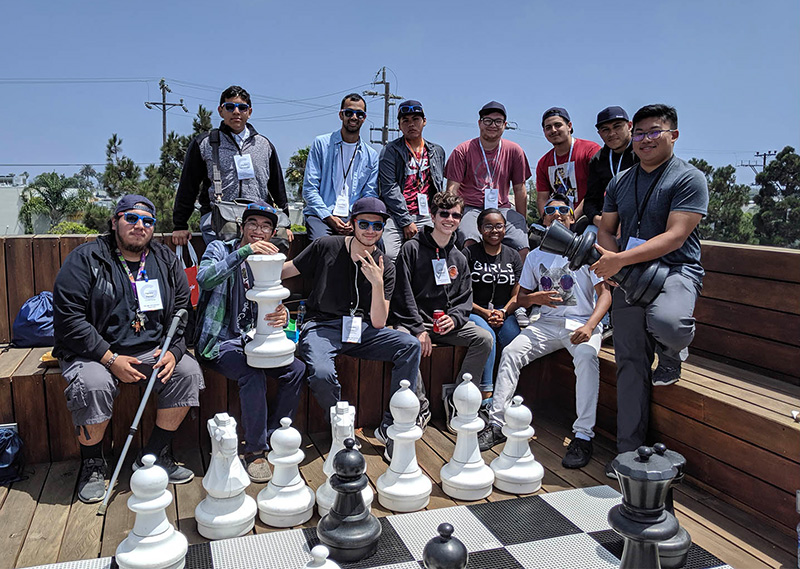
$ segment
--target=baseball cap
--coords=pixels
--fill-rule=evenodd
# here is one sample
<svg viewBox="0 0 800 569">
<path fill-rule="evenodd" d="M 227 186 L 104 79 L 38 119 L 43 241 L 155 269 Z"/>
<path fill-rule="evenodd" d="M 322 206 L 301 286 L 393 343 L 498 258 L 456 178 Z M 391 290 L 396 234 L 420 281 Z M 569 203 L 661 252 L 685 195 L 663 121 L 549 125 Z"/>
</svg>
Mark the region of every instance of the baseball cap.
<svg viewBox="0 0 800 569">
<path fill-rule="evenodd" d="M 502 114 L 507 119 L 507 114 L 504 105 L 496 101 L 490 101 L 481 108 L 479 112 L 479 117 L 482 117 L 493 112 L 498 112 Z"/>
<path fill-rule="evenodd" d="M 375 197 L 363 197 L 356 201 L 353 205 L 350 215 L 351 219 L 360 214 L 373 214 L 381 216 L 385 220 L 389 218 L 385 205 L 381 200 Z"/>
<path fill-rule="evenodd" d="M 557 201 L 565 203 L 570 206 L 571 200 L 564 194 L 556 193 L 549 198 L 545 204 L 545 206 L 550 205 L 552 202 Z"/>
<path fill-rule="evenodd" d="M 571 122 L 570 116 L 566 109 L 559 107 L 552 107 L 545 111 L 542 117 L 542 126 L 544 126 L 544 121 L 548 118 L 552 116 L 559 116 L 563 118 L 568 122 Z"/>
<path fill-rule="evenodd" d="M 256 215 L 266 217 L 272 222 L 273 228 L 277 227 L 278 217 L 276 209 L 272 206 L 261 200 L 257 200 L 246 205 L 246 208 L 242 214 L 242 219 L 241 217 L 242 225 L 251 216 Z"/>
<path fill-rule="evenodd" d="M 596 128 L 599 128 L 600 125 L 606 122 L 617 120 L 623 120 L 628 121 L 630 120 L 625 110 L 619 106 L 609 106 L 598 113 L 597 117 Z"/>
<path fill-rule="evenodd" d="M 154 205 L 149 199 L 141 195 L 132 194 L 128 194 L 121 197 L 117 203 L 114 213 L 115 216 L 120 213 L 130 210 L 135 209 L 143 210 L 149 212 L 154 218 L 156 214 Z"/>
<path fill-rule="evenodd" d="M 417 115 L 425 117 L 424 110 L 422 105 L 419 101 L 415 100 L 406 100 L 398 105 L 398 119 L 408 115 Z"/>
</svg>

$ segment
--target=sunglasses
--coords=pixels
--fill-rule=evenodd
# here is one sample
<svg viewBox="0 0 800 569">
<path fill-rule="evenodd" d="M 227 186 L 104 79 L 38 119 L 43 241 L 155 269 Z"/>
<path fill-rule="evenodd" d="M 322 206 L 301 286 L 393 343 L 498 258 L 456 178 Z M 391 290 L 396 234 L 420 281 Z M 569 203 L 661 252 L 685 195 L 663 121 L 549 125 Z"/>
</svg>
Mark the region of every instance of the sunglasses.
<svg viewBox="0 0 800 569">
<path fill-rule="evenodd" d="M 238 103 L 226 102 L 221 105 L 225 110 L 229 112 L 233 112 L 234 110 L 239 109 L 242 113 L 246 112 L 250 109 L 250 105 L 246 103 Z"/>
<path fill-rule="evenodd" d="M 124 213 L 119 216 L 127 223 L 131 225 L 135 225 L 141 220 L 144 227 L 149 228 L 153 227 L 157 220 L 153 217 L 144 215 L 140 215 L 133 213 Z"/>
<path fill-rule="evenodd" d="M 422 114 L 424 113 L 423 109 L 421 105 L 404 105 L 399 107 L 399 114 L 403 115 L 408 114 Z"/>
<path fill-rule="evenodd" d="M 359 119 L 365 119 L 366 115 L 366 112 L 361 110 L 345 109 L 340 110 L 346 118 L 351 118 L 355 115 Z"/>
<path fill-rule="evenodd" d="M 257 204 L 252 203 L 247 205 L 246 210 L 265 211 L 265 212 L 276 213 L 276 209 L 268 205 L 264 206 Z"/>
<path fill-rule="evenodd" d="M 557 212 L 563 215 L 572 215 L 573 211 L 571 207 L 565 205 L 557 206 L 552 205 L 548 205 L 544 207 L 544 211 L 546 215 L 553 215 Z"/>
<path fill-rule="evenodd" d="M 459 220 L 462 218 L 462 214 L 463 213 L 440 210 L 437 213 L 441 218 L 446 219 L 450 217 L 451 217 L 455 220 Z"/>
<path fill-rule="evenodd" d="M 365 231 L 371 228 L 378 233 L 384 229 L 384 221 L 374 221 L 358 220 L 356 224 L 360 230 Z"/>
</svg>

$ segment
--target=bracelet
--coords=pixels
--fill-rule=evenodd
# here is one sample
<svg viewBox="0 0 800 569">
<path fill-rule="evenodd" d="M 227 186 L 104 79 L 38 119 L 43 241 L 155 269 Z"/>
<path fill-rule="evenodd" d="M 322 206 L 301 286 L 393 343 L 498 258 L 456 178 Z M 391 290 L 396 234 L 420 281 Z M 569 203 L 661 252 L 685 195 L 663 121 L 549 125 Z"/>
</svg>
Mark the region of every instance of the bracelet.
<svg viewBox="0 0 800 569">
<path fill-rule="evenodd" d="M 506 309 L 505 308 L 501 308 L 500 311 L 503 313 L 504 317 L 507 313 Z"/>
<path fill-rule="evenodd" d="M 104 365 L 106 369 L 110 369 L 114 362 L 117 358 L 118 357 L 118 353 L 113 353 L 111 357 Z"/>
</svg>

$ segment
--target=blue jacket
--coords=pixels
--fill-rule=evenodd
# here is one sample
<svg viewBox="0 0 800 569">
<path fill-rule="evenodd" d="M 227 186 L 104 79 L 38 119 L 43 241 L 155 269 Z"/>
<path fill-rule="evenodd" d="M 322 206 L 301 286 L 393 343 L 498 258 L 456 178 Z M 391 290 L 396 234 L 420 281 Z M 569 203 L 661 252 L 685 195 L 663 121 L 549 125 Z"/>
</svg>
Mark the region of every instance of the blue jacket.
<svg viewBox="0 0 800 569">
<path fill-rule="evenodd" d="M 304 215 L 313 215 L 323 219 L 331 216 L 336 200 L 336 195 L 334 179 L 335 161 L 339 159 L 342 142 L 341 131 L 334 132 L 316 137 L 310 149 L 306 163 L 302 194 L 306 204 Z M 353 164 L 353 181 L 350 191 L 349 202 L 351 207 L 361 197 L 377 197 L 378 153 L 360 137 Z"/>
</svg>

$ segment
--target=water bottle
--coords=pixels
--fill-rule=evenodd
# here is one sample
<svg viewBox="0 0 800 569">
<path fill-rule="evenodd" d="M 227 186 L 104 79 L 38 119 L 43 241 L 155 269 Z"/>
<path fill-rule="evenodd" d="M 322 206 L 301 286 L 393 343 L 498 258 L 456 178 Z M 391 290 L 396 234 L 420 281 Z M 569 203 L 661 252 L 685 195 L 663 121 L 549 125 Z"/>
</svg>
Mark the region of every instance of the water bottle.
<svg viewBox="0 0 800 569">
<path fill-rule="evenodd" d="M 295 341 L 299 342 L 301 327 L 303 322 L 304 322 L 306 311 L 305 301 L 300 301 L 296 318 L 295 325 Z"/>
</svg>

